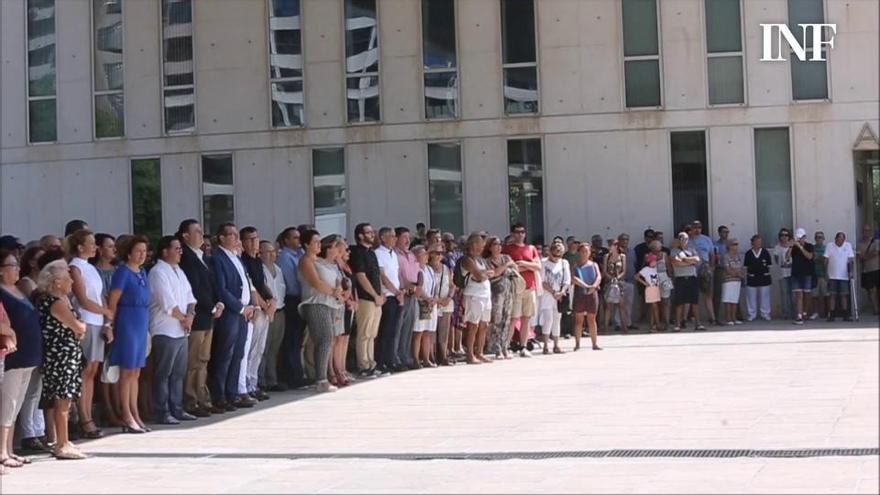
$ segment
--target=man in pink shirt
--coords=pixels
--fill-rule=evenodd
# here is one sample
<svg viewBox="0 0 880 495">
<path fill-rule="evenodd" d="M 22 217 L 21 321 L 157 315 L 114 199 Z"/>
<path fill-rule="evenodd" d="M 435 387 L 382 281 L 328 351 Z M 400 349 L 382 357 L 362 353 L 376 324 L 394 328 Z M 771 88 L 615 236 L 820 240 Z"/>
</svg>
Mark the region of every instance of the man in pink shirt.
<svg viewBox="0 0 880 495">
<path fill-rule="evenodd" d="M 400 371 L 415 367 L 417 363 L 412 359 L 411 345 L 412 333 L 416 322 L 418 311 L 418 304 L 415 294 L 415 287 L 417 286 L 420 269 L 417 258 L 409 249 L 412 238 L 409 229 L 405 227 L 396 227 L 395 232 L 397 239 L 394 249 L 397 255 L 399 265 L 400 287 L 404 294 L 404 301 L 401 307 L 395 344 L 396 354 L 395 361 Z"/>
<path fill-rule="evenodd" d="M 530 357 L 531 355 L 526 346 L 532 331 L 530 321 L 536 310 L 536 273 L 541 269 L 540 254 L 534 246 L 525 243 L 526 231 L 524 224 L 518 223 L 511 228 L 511 242 L 504 247 L 504 252 L 516 263 L 520 273 L 525 281 L 526 288 L 519 297 L 514 296 L 511 321 L 512 328 L 511 333 L 519 320 L 519 332 L 521 348 L 520 357 Z"/>
</svg>

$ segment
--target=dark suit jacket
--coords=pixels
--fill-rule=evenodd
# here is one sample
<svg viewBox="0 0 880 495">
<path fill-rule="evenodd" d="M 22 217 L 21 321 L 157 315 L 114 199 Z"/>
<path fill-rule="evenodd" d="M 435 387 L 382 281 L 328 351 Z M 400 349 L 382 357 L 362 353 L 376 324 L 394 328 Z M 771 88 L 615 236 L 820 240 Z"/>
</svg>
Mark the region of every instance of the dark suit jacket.
<svg viewBox="0 0 880 495">
<path fill-rule="evenodd" d="M 247 299 L 250 300 L 250 287 L 247 280 L 243 280 L 235 266 L 226 253 L 221 249 L 217 247 L 217 251 L 212 258 L 213 263 L 215 287 L 219 298 L 225 307 L 221 320 L 223 320 L 228 317 L 239 317 L 243 307 L 240 296 L 242 289 L 245 288 L 247 292 Z"/>
<path fill-rule="evenodd" d="M 211 330 L 213 325 L 213 316 L 211 312 L 218 301 L 215 289 L 210 259 L 205 256 L 205 262 L 200 261 L 194 251 L 184 244 L 180 266 L 190 283 L 196 302 L 193 330 Z"/>
</svg>

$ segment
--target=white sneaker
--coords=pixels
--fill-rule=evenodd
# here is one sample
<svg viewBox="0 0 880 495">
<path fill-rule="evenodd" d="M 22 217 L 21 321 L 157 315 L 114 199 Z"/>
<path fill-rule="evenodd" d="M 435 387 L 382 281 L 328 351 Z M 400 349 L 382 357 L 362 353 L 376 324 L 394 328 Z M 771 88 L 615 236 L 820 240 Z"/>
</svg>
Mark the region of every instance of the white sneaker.
<svg viewBox="0 0 880 495">
<path fill-rule="evenodd" d="M 526 349 L 521 349 L 521 351 L 519 353 L 520 357 L 532 357 L 532 354 Z"/>
<path fill-rule="evenodd" d="M 735 322 L 731 321 L 729 321 L 725 324 L 728 326 L 732 326 L 735 325 Z"/>
<path fill-rule="evenodd" d="M 736 325 L 743 325 L 744 323 L 743 321 L 737 320 L 733 323 Z"/>
<path fill-rule="evenodd" d="M 339 389 L 335 386 L 330 384 L 329 381 L 322 381 L 317 384 L 316 387 L 317 392 L 323 393 L 328 392 L 335 392 Z"/>
<path fill-rule="evenodd" d="M 809 318 L 810 320 L 814 320 L 818 319 L 819 316 L 818 313 L 813 313 Z"/>
</svg>

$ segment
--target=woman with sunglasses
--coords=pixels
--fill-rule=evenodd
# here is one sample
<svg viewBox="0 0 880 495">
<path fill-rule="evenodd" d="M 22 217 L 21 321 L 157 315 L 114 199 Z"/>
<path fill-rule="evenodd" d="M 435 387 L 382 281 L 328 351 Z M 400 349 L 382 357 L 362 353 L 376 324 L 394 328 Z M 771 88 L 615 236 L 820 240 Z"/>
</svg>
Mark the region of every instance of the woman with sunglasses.
<svg viewBox="0 0 880 495">
<path fill-rule="evenodd" d="M 779 283 L 781 311 L 783 319 L 791 319 L 793 315 L 792 302 L 791 271 L 792 267 L 791 248 L 793 243 L 791 232 L 788 228 L 781 228 L 778 234 L 778 241 L 776 245 L 772 250 L 773 262 L 780 267 L 780 274 Z"/>
</svg>

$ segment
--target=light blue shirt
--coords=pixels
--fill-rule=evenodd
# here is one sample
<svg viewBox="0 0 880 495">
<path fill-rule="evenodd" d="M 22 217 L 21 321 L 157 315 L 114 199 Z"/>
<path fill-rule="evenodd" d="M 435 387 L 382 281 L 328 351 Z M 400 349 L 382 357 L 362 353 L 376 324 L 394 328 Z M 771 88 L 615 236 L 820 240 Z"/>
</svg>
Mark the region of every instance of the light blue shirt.
<svg viewBox="0 0 880 495">
<path fill-rule="evenodd" d="M 727 254 L 727 241 L 722 241 L 719 239 L 714 242 L 714 246 L 716 251 L 716 253 L 719 258 Z"/>
<path fill-rule="evenodd" d="M 703 234 L 702 234 L 690 241 L 690 247 L 696 251 L 701 260 L 701 264 L 710 262 L 710 253 L 716 248 L 711 238 Z"/>
<path fill-rule="evenodd" d="M 286 287 L 286 296 L 301 297 L 301 285 L 298 276 L 298 264 L 303 254 L 301 250 L 295 250 L 284 247 L 281 251 L 277 259 L 277 265 L 280 267 Z"/>
</svg>

